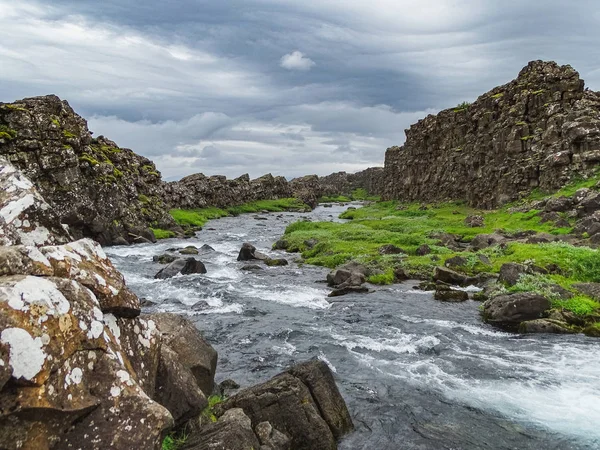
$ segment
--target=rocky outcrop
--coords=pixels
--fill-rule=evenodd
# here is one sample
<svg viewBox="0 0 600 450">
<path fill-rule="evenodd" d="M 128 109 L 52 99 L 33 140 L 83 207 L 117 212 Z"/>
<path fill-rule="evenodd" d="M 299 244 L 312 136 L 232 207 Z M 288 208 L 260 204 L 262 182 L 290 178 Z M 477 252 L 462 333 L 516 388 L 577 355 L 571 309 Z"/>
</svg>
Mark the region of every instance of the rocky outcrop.
<svg viewBox="0 0 600 450">
<path fill-rule="evenodd" d="M 122 275 L 114 268 L 98 243 L 88 239 L 66 242 L 72 238 L 31 183 L 10 165 L 2 162 L 0 182 L 2 209 L 11 211 L 9 219 L 0 222 L 3 239 L 0 251 L 0 441 L 6 449 L 54 449 L 71 448 L 104 449 L 160 448 L 162 439 L 174 423 L 196 415 L 207 405 L 203 389 L 212 390 L 216 352 L 203 340 L 194 326 L 182 318 L 140 317 L 140 301 L 126 286 Z"/>
<path fill-rule="evenodd" d="M 320 189 L 322 196 L 335 196 L 342 195 L 349 196 L 357 189 L 364 189 L 368 194 L 377 196 L 382 194 L 384 185 L 383 181 L 384 167 L 373 167 L 354 173 L 338 172 L 319 178 Z"/>
<path fill-rule="evenodd" d="M 115 143 L 103 137 L 93 138 L 85 120 L 74 112 L 68 103 L 53 95 L 29 98 L 8 104 L 0 103 L 0 155 L 22 171 L 37 188 L 61 223 L 66 224 L 75 238 L 90 237 L 104 245 L 119 242 L 133 242 L 140 236 L 153 241 L 154 236 L 149 226 L 177 231 L 181 231 L 170 216 L 163 200 L 163 186 L 160 174 L 152 162 L 128 149 L 118 147 Z"/>
<path fill-rule="evenodd" d="M 299 199 L 314 209 L 317 206 L 319 199 L 322 195 L 322 188 L 319 181 L 319 177 L 316 175 L 307 175 L 307 176 L 296 178 L 291 181 L 290 184 L 294 197 Z"/>
<path fill-rule="evenodd" d="M 481 96 L 471 104 L 465 104 L 428 116 L 406 130 L 406 143 L 401 147 L 391 147 L 386 151 L 384 199 L 398 199 L 404 201 L 417 201 L 466 200 L 471 206 L 491 208 L 519 198 L 535 189 L 548 192 L 554 192 L 574 177 L 589 175 L 600 161 L 600 94 L 584 89 L 584 82 L 571 66 L 560 66 L 553 62 L 532 61 L 522 70 L 516 79 Z"/>
<path fill-rule="evenodd" d="M 270 173 L 252 181 L 247 174 L 241 176 L 235 179 L 228 179 L 223 176 L 212 176 L 208 177 L 200 173 L 185 177 L 179 181 L 166 183 L 164 197 L 166 202 L 173 208 L 189 209 L 211 207 L 225 208 L 259 200 L 271 200 L 294 197 L 292 190 L 285 177 L 273 177 Z"/>
<path fill-rule="evenodd" d="M 543 314 L 550 309 L 551 305 L 550 301 L 541 295 L 533 293 L 519 293 L 508 295 L 500 295 L 484 302 L 482 308 L 482 314 L 485 321 L 494 324 L 508 326 L 517 326 L 522 322 L 539 319 L 542 318 Z"/>
</svg>

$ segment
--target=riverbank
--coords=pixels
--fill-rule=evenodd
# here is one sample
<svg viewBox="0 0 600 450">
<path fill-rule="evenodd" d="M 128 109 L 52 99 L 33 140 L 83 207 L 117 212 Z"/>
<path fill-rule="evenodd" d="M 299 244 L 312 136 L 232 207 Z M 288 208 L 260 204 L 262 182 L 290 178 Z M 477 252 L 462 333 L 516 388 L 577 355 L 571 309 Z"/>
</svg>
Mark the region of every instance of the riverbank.
<svg viewBox="0 0 600 450">
<path fill-rule="evenodd" d="M 477 210 L 461 203 L 421 204 L 404 204 L 394 201 L 374 203 L 358 209 L 350 208 L 338 217 L 350 220 L 345 223 L 315 222 L 297 222 L 288 226 L 279 246 L 290 252 L 300 252 L 305 263 L 334 268 L 353 260 L 370 267 L 369 283 L 390 284 L 410 278 L 432 281 L 449 281 L 433 274 L 440 267 L 452 270 L 465 280 L 469 279 L 484 289 L 475 299 L 485 300 L 504 294 L 528 292 L 542 295 L 551 302 L 551 310 L 545 315 L 551 317 L 553 312 L 566 312 L 576 317 L 565 323 L 562 332 L 584 332 L 597 336 L 600 329 L 600 305 L 596 282 L 600 280 L 600 256 L 597 249 L 597 233 L 593 233 L 597 207 L 590 207 L 600 196 L 596 189 L 598 177 L 572 183 L 550 197 L 535 193 L 522 202 L 491 211 Z M 517 274 L 507 281 L 505 273 L 508 269 L 516 270 Z M 425 284 L 426 289 L 435 289 L 437 285 Z"/>
</svg>

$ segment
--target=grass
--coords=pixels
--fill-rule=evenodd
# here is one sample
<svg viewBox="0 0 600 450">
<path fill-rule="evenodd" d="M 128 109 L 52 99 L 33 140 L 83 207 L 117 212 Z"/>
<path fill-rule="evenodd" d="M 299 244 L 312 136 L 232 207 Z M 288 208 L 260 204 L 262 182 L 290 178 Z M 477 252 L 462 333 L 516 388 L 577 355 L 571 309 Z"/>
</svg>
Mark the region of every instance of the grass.
<svg viewBox="0 0 600 450">
<path fill-rule="evenodd" d="M 330 197 L 324 196 L 318 201 L 321 203 L 344 202 L 357 201 L 379 201 L 380 197 L 378 196 L 370 195 L 366 189 L 362 188 L 357 188 L 351 192 L 348 196 L 344 195 L 334 196 Z"/>
<path fill-rule="evenodd" d="M 206 408 L 201 413 L 203 417 L 207 419 L 211 422 L 217 422 L 217 418 L 214 412 L 214 407 L 225 400 L 225 396 L 215 395 L 211 395 L 208 399 L 208 404 Z"/>
<path fill-rule="evenodd" d="M 171 209 L 170 214 L 179 225 L 185 227 L 203 227 L 207 221 L 233 215 L 237 215 L 245 213 L 255 213 L 265 210 L 271 212 L 279 212 L 291 210 L 304 210 L 308 207 L 299 200 L 294 198 L 284 198 L 286 199 L 269 200 L 265 200 L 248 203 L 224 209 L 213 207 L 189 210 L 183 209 Z"/>
<path fill-rule="evenodd" d="M 172 433 L 165 437 L 162 443 L 161 450 L 177 450 L 185 443 L 187 439 L 187 435 L 179 435 Z"/>
<path fill-rule="evenodd" d="M 176 235 L 173 231 L 165 230 L 157 228 L 151 228 L 152 231 L 156 239 L 158 240 L 176 237 Z"/>
<path fill-rule="evenodd" d="M 319 203 L 329 203 L 342 202 L 340 203 L 349 202 L 353 200 L 349 197 L 342 195 L 338 195 L 340 196 L 324 196 L 319 199 Z"/>
<path fill-rule="evenodd" d="M 471 104 L 471 103 L 466 101 L 459 104 L 454 108 L 454 112 L 459 112 L 468 110 Z"/>
</svg>

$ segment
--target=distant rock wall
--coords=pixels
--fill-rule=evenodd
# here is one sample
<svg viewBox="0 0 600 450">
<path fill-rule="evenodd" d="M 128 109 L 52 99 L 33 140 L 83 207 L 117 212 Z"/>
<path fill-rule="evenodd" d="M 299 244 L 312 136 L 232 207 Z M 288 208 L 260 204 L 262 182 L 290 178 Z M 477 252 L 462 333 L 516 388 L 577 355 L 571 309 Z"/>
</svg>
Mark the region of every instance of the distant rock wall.
<svg viewBox="0 0 600 450">
<path fill-rule="evenodd" d="M 384 182 L 383 176 L 384 172 L 384 167 L 373 167 L 351 174 L 344 172 L 338 172 L 318 179 L 321 186 L 321 195 L 325 196 L 350 195 L 355 189 L 365 189 L 371 195 L 379 195 L 383 194 Z"/>
<path fill-rule="evenodd" d="M 68 103 L 53 95 L 20 100 L 11 104 L 0 103 L 0 154 L 22 171 L 32 181 L 63 223 L 68 225 L 74 238 L 91 237 L 104 245 L 119 242 L 133 242 L 138 235 L 153 241 L 149 225 L 165 229 L 179 230 L 177 226 L 169 215 L 162 198 L 163 187 L 160 175 L 153 162 L 128 149 L 120 148 L 113 142 L 102 137 L 94 140 L 84 119 L 75 113 Z"/>
<path fill-rule="evenodd" d="M 584 89 L 584 82 L 573 68 L 551 62 L 533 61 L 523 68 L 516 79 L 481 96 L 472 104 L 445 110 L 436 115 L 429 115 L 406 130 L 406 143 L 401 147 L 391 147 L 386 151 L 383 194 L 384 199 L 396 199 L 404 201 L 439 201 L 451 199 L 464 200 L 476 207 L 491 208 L 519 198 L 536 189 L 549 192 L 557 190 L 576 175 L 585 176 L 591 174 L 600 161 L 600 94 Z"/>
<path fill-rule="evenodd" d="M 228 179 L 224 176 L 212 176 L 208 177 L 200 173 L 185 177 L 179 181 L 166 183 L 164 187 L 164 200 L 173 208 L 191 209 L 198 208 L 211 207 L 225 208 L 259 200 L 272 200 L 292 197 L 293 193 L 285 177 L 273 177 L 270 173 L 252 181 L 247 174 L 241 176 L 235 179 Z"/>
</svg>

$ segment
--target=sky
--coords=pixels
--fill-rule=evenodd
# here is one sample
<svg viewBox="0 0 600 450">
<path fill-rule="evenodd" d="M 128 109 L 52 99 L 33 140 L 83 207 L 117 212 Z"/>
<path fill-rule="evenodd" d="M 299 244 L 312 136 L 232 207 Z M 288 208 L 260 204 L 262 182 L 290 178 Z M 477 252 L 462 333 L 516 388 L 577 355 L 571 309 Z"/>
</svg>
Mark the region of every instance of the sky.
<svg viewBox="0 0 600 450">
<path fill-rule="evenodd" d="M 313 173 L 324 175 L 338 171 L 354 172 L 372 166 L 382 166 L 386 148 L 404 143 L 404 130 L 423 116 L 471 100 L 496 86 L 510 81 L 529 60 L 544 59 L 574 66 L 592 89 L 600 90 L 600 11 L 595 0 L 371 0 L 367 1 L 337 0 L 143 0 L 54 0 L 50 2 L 0 0 L 0 102 L 10 102 L 26 97 L 56 93 L 86 119 L 95 136 L 102 135 L 153 160 L 167 181 L 194 173 L 259 176 L 268 173 L 289 178 Z"/>
</svg>

